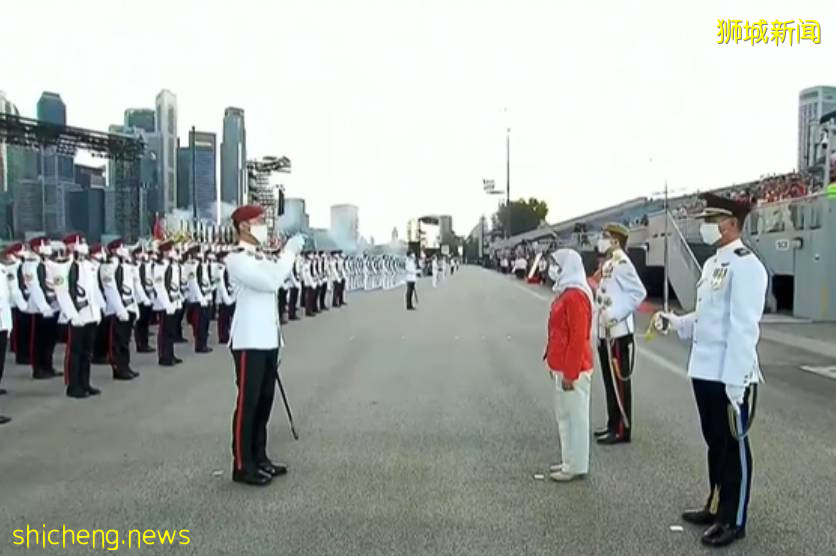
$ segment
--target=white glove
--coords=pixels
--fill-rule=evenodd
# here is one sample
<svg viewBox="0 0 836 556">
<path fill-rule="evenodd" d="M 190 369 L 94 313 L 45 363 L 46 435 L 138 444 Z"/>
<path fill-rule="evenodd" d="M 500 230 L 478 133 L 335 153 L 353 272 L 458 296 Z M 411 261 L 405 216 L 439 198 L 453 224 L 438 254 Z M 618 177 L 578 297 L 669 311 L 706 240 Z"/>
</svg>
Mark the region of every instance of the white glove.
<svg viewBox="0 0 836 556">
<path fill-rule="evenodd" d="M 295 255 L 301 252 L 304 247 L 305 241 L 305 236 L 302 234 L 295 234 L 285 245 L 285 250 Z"/>
<path fill-rule="evenodd" d="M 75 315 L 71 320 L 71 326 L 76 327 L 80 327 L 84 326 L 83 320 L 81 319 L 80 315 Z"/>
<path fill-rule="evenodd" d="M 127 311 L 117 313 L 117 317 L 121 322 L 125 322 L 129 320 L 129 315 Z"/>
<path fill-rule="evenodd" d="M 727 384 L 725 387 L 726 394 L 735 411 L 739 411 L 740 406 L 743 404 L 746 387 Z"/>
<path fill-rule="evenodd" d="M 681 327 L 682 317 L 678 316 L 673 313 L 669 312 L 663 312 L 656 314 L 661 318 L 656 319 L 657 323 L 657 329 L 659 329 L 659 326 L 663 326 L 662 319 L 666 320 L 669 324 L 671 329 L 677 330 Z"/>
</svg>

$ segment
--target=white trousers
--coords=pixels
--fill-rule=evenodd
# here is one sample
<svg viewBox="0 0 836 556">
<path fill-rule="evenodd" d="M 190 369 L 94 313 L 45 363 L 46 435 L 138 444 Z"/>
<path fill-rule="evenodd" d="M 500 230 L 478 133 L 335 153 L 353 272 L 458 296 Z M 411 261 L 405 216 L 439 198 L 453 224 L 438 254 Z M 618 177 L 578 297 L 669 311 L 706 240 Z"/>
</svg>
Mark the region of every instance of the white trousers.
<svg viewBox="0 0 836 556">
<path fill-rule="evenodd" d="M 591 370 L 580 374 L 579 378 L 575 381 L 573 390 L 565 391 L 562 386 L 562 373 L 552 373 L 555 387 L 554 399 L 555 413 L 558 426 L 562 458 L 562 462 L 566 467 L 565 472 L 573 474 L 588 474 L 590 434 L 589 426 Z"/>
</svg>

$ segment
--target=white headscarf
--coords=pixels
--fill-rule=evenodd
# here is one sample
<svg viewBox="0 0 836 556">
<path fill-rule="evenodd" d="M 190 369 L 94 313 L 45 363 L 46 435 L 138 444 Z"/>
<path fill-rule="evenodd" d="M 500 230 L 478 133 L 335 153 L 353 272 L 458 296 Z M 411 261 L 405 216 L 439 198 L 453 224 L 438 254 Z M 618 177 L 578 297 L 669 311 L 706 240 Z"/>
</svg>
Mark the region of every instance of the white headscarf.
<svg viewBox="0 0 836 556">
<path fill-rule="evenodd" d="M 559 298 L 566 290 L 573 288 L 581 290 L 587 297 L 590 303 L 590 312 L 594 311 L 594 304 L 592 291 L 588 283 L 581 256 L 575 250 L 563 248 L 552 253 L 551 256 L 552 261 L 559 266 L 561 270 L 553 289 Z"/>
</svg>

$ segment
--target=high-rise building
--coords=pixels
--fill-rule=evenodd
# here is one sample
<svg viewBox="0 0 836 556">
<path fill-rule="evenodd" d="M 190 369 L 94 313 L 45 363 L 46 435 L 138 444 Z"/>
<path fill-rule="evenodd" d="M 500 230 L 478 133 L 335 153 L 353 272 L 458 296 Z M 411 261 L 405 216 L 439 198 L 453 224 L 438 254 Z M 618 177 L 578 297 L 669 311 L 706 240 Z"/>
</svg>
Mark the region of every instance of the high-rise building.
<svg viewBox="0 0 836 556">
<path fill-rule="evenodd" d="M 438 215 L 439 223 L 439 234 L 442 242 L 446 243 L 452 240 L 453 232 L 453 227 L 452 216 L 448 215 Z"/>
<path fill-rule="evenodd" d="M 148 229 L 147 220 L 147 200 L 145 196 L 145 191 L 141 186 L 141 159 L 129 160 L 121 160 L 113 159 L 108 162 L 108 190 L 105 199 L 105 229 L 106 233 L 118 235 L 126 242 L 134 242 L 141 236 L 146 234 Z M 140 138 L 141 134 L 137 129 L 120 125 L 112 125 L 108 128 L 110 133 L 135 138 Z"/>
<path fill-rule="evenodd" d="M 59 125 L 66 125 L 66 106 L 58 93 L 44 91 L 37 104 L 37 117 L 39 120 Z"/>
<path fill-rule="evenodd" d="M 178 157 L 177 148 L 178 144 L 177 135 L 177 100 L 175 95 L 167 90 L 163 90 L 156 96 L 156 131 L 161 137 L 161 154 L 159 158 L 160 166 L 160 176 L 162 192 L 162 211 L 167 213 L 177 206 L 177 165 Z"/>
<path fill-rule="evenodd" d="M 330 213 L 330 231 L 334 239 L 345 248 L 356 245 L 359 237 L 358 207 L 350 204 L 339 204 L 331 206 Z"/>
<path fill-rule="evenodd" d="M 246 141 L 246 134 L 243 109 L 232 107 L 227 107 L 224 112 L 223 129 L 223 136 L 221 148 L 221 202 L 237 205 L 243 204 L 247 196 Z"/>
<path fill-rule="evenodd" d="M 105 216 L 105 196 L 106 180 L 105 175 L 106 167 L 93 167 L 81 165 L 76 165 L 76 181 L 80 189 L 68 193 L 68 203 L 69 209 L 68 214 L 67 231 L 75 231 L 83 233 L 89 242 L 100 242 L 104 232 Z"/>
<path fill-rule="evenodd" d="M 305 200 L 301 198 L 286 198 L 284 204 L 284 213 L 278 217 L 276 224 L 276 229 L 286 234 L 293 234 L 305 231 L 309 229 L 309 218 L 306 213 Z"/>
<path fill-rule="evenodd" d="M 14 235 L 14 185 L 16 181 L 16 166 L 24 151 L 23 147 L 13 146 L 0 141 L 0 237 L 11 240 Z M 16 106 L 7 99 L 4 92 L 0 90 L 0 114 L 6 114 L 14 116 L 20 115 Z"/>
<path fill-rule="evenodd" d="M 177 208 L 193 210 L 192 187 L 196 189 L 198 215 L 199 219 L 215 221 L 215 206 L 217 199 L 216 162 L 216 134 L 198 131 L 194 132 L 189 132 L 189 146 L 178 148 L 178 181 Z M 194 184 L 191 178 L 194 167 Z M 194 162 L 191 156 L 194 151 Z"/>
<path fill-rule="evenodd" d="M 147 133 L 156 133 L 156 114 L 154 110 L 149 108 L 130 108 L 125 110 L 124 117 L 124 125 L 128 127 L 133 127 Z"/>
<path fill-rule="evenodd" d="M 798 171 L 803 171 L 815 163 L 816 144 L 819 138 L 815 136 L 814 132 L 817 128 L 821 117 L 836 110 L 836 87 L 830 86 L 818 86 L 802 90 L 799 94 L 798 139 Z"/>
</svg>

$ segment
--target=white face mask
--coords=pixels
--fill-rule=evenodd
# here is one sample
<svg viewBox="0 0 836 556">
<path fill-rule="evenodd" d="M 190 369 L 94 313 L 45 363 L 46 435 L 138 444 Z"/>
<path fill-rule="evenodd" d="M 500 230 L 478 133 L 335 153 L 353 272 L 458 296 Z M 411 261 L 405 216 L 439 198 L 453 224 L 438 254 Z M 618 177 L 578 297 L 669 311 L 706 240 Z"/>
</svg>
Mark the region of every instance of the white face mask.
<svg viewBox="0 0 836 556">
<path fill-rule="evenodd" d="M 75 248 L 75 252 L 80 255 L 84 256 L 88 255 L 89 251 L 89 246 L 86 244 L 78 244 Z"/>
<path fill-rule="evenodd" d="M 268 230 L 266 224 L 257 224 L 255 225 L 251 225 L 249 231 L 252 236 L 262 245 L 266 243 L 268 238 Z"/>
<path fill-rule="evenodd" d="M 561 270 L 558 264 L 550 264 L 548 271 L 549 278 L 554 282 L 558 282 Z"/>
<path fill-rule="evenodd" d="M 722 234 L 717 223 L 703 223 L 700 227 L 700 234 L 703 242 L 709 245 L 714 245 L 722 239 Z"/>
<path fill-rule="evenodd" d="M 598 240 L 597 247 L 598 252 L 602 254 L 607 253 L 611 249 L 612 245 L 612 241 L 608 238 L 603 238 L 603 237 Z"/>
<path fill-rule="evenodd" d="M 129 257 L 129 253 L 127 249 L 128 248 L 121 247 L 123 248 L 118 248 L 116 251 L 116 255 L 121 258 L 126 259 Z"/>
</svg>

